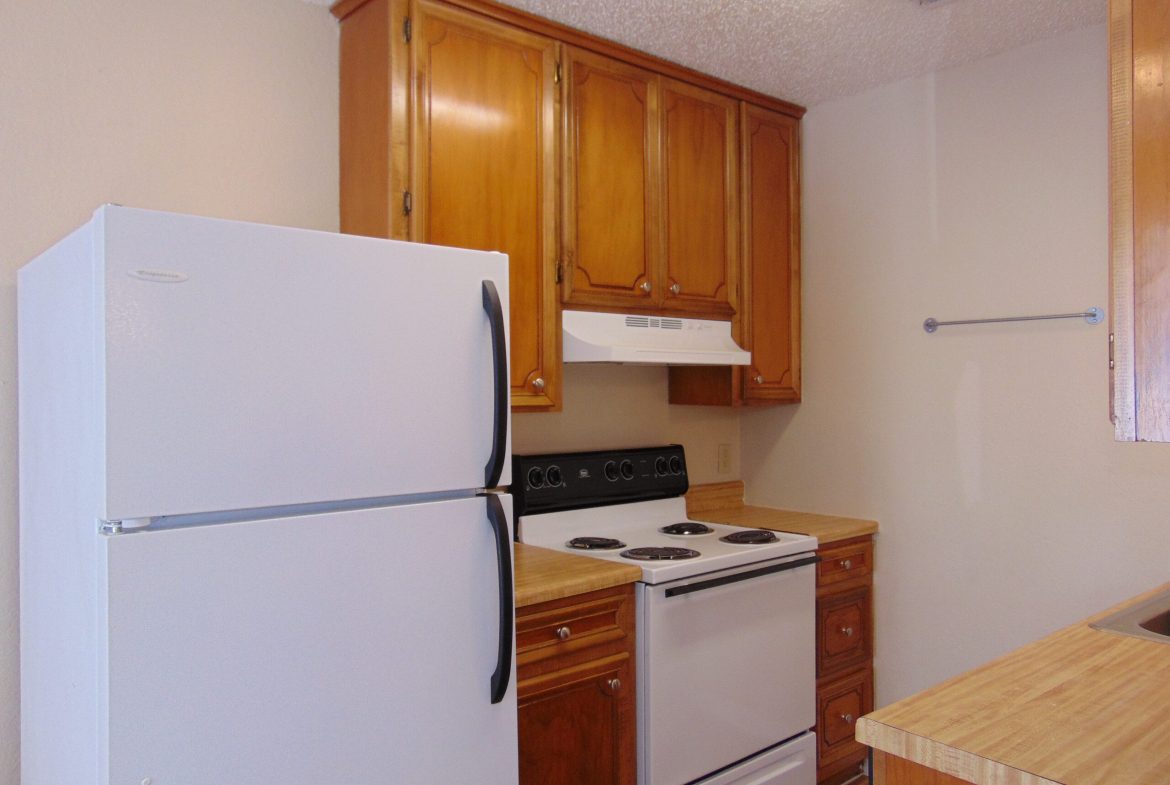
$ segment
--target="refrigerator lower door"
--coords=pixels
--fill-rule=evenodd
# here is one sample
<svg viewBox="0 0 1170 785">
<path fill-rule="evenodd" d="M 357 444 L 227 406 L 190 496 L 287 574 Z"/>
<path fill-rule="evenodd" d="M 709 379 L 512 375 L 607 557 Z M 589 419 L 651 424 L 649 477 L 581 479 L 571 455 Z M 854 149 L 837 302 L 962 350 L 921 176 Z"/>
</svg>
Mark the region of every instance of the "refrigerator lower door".
<svg viewBox="0 0 1170 785">
<path fill-rule="evenodd" d="M 104 498 L 98 517 L 115 520 L 427 493 L 510 485 L 507 337 L 509 287 L 506 255 L 115 207 L 100 211 L 100 366 L 104 371 Z"/>
<path fill-rule="evenodd" d="M 485 497 L 452 501 L 108 536 L 106 554 L 108 656 L 106 661 L 108 782 L 123 785 L 320 785 L 324 783 L 394 783 L 398 785 L 511 785 L 517 782 L 517 740 L 514 665 L 509 658 L 509 685 L 502 701 L 492 704 L 489 683 L 498 660 L 500 624 L 496 544 Z M 510 497 L 499 497 L 510 519 Z"/>
</svg>

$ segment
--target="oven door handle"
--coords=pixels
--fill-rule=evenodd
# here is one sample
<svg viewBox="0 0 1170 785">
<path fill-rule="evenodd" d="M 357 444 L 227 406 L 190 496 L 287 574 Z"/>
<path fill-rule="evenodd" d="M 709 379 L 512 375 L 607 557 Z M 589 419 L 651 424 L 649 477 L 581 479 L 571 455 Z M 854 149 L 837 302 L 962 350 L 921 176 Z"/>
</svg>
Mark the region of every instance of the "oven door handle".
<svg viewBox="0 0 1170 785">
<path fill-rule="evenodd" d="M 679 596 L 781 572 L 815 564 L 822 559 L 818 556 L 813 555 L 794 560 L 720 577 L 699 581 L 676 587 L 666 589 L 665 596 L 670 597 Z"/>
</svg>

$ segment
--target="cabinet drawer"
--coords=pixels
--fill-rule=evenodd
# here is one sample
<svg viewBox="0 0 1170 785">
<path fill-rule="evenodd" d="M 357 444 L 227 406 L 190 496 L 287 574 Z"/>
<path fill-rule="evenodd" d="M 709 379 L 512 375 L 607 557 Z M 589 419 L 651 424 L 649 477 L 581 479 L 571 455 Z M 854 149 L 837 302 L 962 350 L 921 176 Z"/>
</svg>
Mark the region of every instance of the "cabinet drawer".
<svg viewBox="0 0 1170 785">
<path fill-rule="evenodd" d="M 820 598 L 817 604 L 817 675 L 821 676 L 850 667 L 858 666 L 870 659 L 872 649 L 870 591 L 867 586 L 857 590 Z"/>
<path fill-rule="evenodd" d="M 866 754 L 866 747 L 854 739 L 856 718 L 873 711 L 873 676 L 871 667 L 866 667 L 839 678 L 818 685 L 818 706 L 816 731 L 818 750 L 818 769 L 820 776 L 863 760 Z"/>
<path fill-rule="evenodd" d="M 817 566 L 817 584 L 818 588 L 836 585 L 856 580 L 869 580 L 872 573 L 872 562 L 873 546 L 872 541 L 866 538 L 819 549 L 821 560 Z"/>
<path fill-rule="evenodd" d="M 521 609 L 516 621 L 517 663 L 520 667 L 552 657 L 567 655 L 626 638 L 632 628 L 632 601 L 627 594 L 610 595 L 584 601 L 551 603 L 535 606 L 531 609 Z"/>
</svg>

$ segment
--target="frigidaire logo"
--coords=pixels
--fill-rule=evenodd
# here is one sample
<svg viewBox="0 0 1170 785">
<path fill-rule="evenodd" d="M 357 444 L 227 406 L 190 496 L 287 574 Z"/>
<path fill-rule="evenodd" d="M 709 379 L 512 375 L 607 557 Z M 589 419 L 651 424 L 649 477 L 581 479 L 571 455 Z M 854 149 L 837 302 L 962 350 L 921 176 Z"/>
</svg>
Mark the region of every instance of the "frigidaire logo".
<svg viewBox="0 0 1170 785">
<path fill-rule="evenodd" d="M 588 479 L 590 476 L 589 470 L 586 468 L 582 468 L 578 470 L 578 475 L 577 475 L 579 479 Z"/>
<path fill-rule="evenodd" d="M 188 276 L 184 273 L 169 270 L 151 269 L 140 269 L 127 272 L 129 276 L 144 281 L 162 283 L 178 283 L 188 281 Z"/>
</svg>

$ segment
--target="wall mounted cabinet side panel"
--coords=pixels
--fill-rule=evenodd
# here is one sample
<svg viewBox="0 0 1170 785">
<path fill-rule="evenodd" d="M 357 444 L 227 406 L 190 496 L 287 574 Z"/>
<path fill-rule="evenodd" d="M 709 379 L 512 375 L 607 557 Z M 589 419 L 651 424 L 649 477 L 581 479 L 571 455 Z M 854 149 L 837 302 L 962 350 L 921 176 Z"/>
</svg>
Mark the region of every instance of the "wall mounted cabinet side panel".
<svg viewBox="0 0 1170 785">
<path fill-rule="evenodd" d="M 566 94 L 567 132 L 564 163 L 565 183 L 565 250 L 569 267 L 565 275 L 563 299 L 566 304 L 623 307 L 651 305 L 661 299 L 653 287 L 661 254 L 658 232 L 659 197 L 656 189 L 657 81 L 655 75 L 586 51 L 566 49 L 567 90 Z"/>
<path fill-rule="evenodd" d="M 1111 332 L 1110 359 L 1110 415 L 1117 440 L 1132 441 L 1136 439 L 1136 409 L 1133 347 L 1134 321 L 1134 252 L 1132 87 L 1133 82 L 1132 33 L 1132 0 L 1109 0 L 1110 93 L 1110 141 L 1109 164 L 1110 196 L 1110 328 Z"/>
<path fill-rule="evenodd" d="M 663 298 L 666 309 L 703 314 L 712 318 L 729 318 L 737 306 L 738 250 L 738 229 L 737 101 L 681 82 L 664 80 L 662 95 L 662 128 L 666 262 Z"/>
<path fill-rule="evenodd" d="M 435 244 L 506 252 L 510 260 L 511 326 L 511 382 L 513 407 L 551 408 L 560 400 L 555 283 L 552 278 L 556 260 L 555 206 L 556 202 L 555 74 L 557 43 L 437 3 L 417 2 L 413 20 L 413 49 L 415 80 L 413 158 L 414 239 Z"/>
<path fill-rule="evenodd" d="M 407 0 L 374 0 L 355 9 L 342 19 L 340 26 L 340 210 L 341 232 L 407 240 L 407 225 L 398 200 L 391 194 L 404 188 L 406 141 L 406 57 L 391 44 L 396 21 L 399 29 L 407 8 Z"/>
<path fill-rule="evenodd" d="M 744 242 L 750 286 L 750 319 L 747 329 L 747 340 L 753 355 L 753 364 L 743 371 L 745 400 L 763 402 L 796 401 L 800 400 L 800 338 L 798 130 L 796 122 L 785 116 L 750 106 L 745 110 L 744 153 L 745 177 L 750 180 L 751 190 L 744 195 Z"/>
<path fill-rule="evenodd" d="M 1134 320 L 1135 382 L 1137 409 L 1137 439 L 1148 441 L 1170 441 L 1170 333 L 1170 87 L 1165 82 L 1170 65 L 1170 6 L 1162 0 L 1133 0 L 1133 114 Z"/>
</svg>

